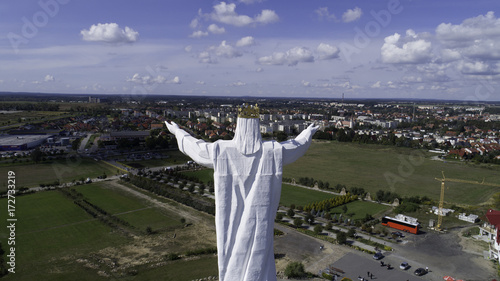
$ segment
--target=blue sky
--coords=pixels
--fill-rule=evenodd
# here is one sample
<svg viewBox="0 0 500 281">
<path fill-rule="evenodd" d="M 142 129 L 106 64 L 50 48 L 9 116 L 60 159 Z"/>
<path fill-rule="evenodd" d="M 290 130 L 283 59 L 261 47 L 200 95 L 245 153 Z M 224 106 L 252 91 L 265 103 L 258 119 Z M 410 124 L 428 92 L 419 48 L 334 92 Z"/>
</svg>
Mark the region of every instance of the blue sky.
<svg viewBox="0 0 500 281">
<path fill-rule="evenodd" d="M 144 94 L 317 97 L 340 98 L 343 92 L 347 98 L 422 98 L 484 101 L 499 100 L 500 62 L 500 6 L 498 1 L 445 0 L 441 1 L 395 0 L 301 0 L 248 0 L 230 1 L 174 0 L 170 1 L 86 0 L 3 0 L 0 5 L 0 91 L 76 93 L 81 94 Z"/>
</svg>

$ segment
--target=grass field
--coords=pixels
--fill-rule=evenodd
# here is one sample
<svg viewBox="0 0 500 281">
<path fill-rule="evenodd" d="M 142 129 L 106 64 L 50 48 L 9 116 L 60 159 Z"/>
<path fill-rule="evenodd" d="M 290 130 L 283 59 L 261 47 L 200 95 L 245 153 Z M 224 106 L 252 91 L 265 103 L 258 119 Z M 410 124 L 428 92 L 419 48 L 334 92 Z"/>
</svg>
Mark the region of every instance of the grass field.
<svg viewBox="0 0 500 281">
<path fill-rule="evenodd" d="M 42 120 L 48 119 L 59 116 L 63 116 L 67 114 L 66 112 L 56 111 L 17 111 L 19 112 L 7 113 L 0 113 L 0 125 L 4 125 L 18 123 L 32 122 Z"/>
<path fill-rule="evenodd" d="M 112 229 L 95 220 L 72 202 L 56 191 L 49 191 L 18 197 L 16 201 L 16 247 L 16 275 L 7 276 L 6 280 L 49 280 L 47 273 L 65 264 L 64 257 L 69 258 L 76 253 L 87 254 L 105 247 L 116 245 L 127 241 L 124 237 L 112 231 Z M 1 231 L 2 246 L 6 249 L 7 232 Z M 7 212 L 0 212 L 0 219 L 5 222 Z M 2 206 L 6 206 L 6 199 L 1 199 Z"/>
<path fill-rule="evenodd" d="M 328 182 L 333 186 L 340 183 L 350 187 L 360 187 L 374 195 L 379 190 L 395 192 L 403 196 L 425 195 L 435 200 L 439 200 L 440 192 L 440 182 L 434 179 L 441 178 L 441 171 L 445 171 L 445 177 L 473 181 L 482 181 L 500 184 L 500 167 L 483 167 L 462 163 L 451 163 L 429 159 L 431 154 L 421 150 L 415 150 L 391 146 L 373 145 L 361 145 L 349 143 L 327 142 L 314 142 L 305 155 L 294 163 L 284 167 L 284 177 L 291 178 L 309 177 Z M 466 204 L 475 205 L 487 201 L 494 193 L 500 191 L 499 187 L 449 182 L 445 197 L 445 201 L 458 204 Z"/>
<path fill-rule="evenodd" d="M 104 182 L 82 185 L 75 188 L 78 192 L 83 194 L 91 203 L 96 205 L 103 209 L 110 214 L 115 215 L 131 224 L 133 226 L 141 230 L 145 230 L 149 226 L 154 230 L 180 227 L 183 225 L 180 221 L 181 217 L 175 214 L 163 212 L 157 208 L 153 208 L 146 202 L 130 196 L 122 191 L 108 188 L 108 184 Z"/>
<path fill-rule="evenodd" d="M 354 214 L 350 219 L 356 220 L 365 218 L 366 214 L 368 214 L 374 217 L 377 217 L 384 212 L 390 210 L 391 208 L 390 206 L 364 201 L 354 201 L 344 205 L 348 208 L 346 214 Z M 332 209 L 330 211 L 331 214 L 340 214 L 344 212 L 342 210 L 343 206 L 339 206 Z"/>
<path fill-rule="evenodd" d="M 152 235 L 139 234 L 127 235 L 122 231 L 112 228 L 91 216 L 58 191 L 46 191 L 16 197 L 16 274 L 10 274 L 2 279 L 9 280 L 146 280 L 190 280 L 217 275 L 217 259 L 213 256 L 203 256 L 175 261 L 163 261 L 162 266 L 154 265 L 164 259 L 165 254 L 171 252 L 182 253 L 188 250 L 215 246 L 214 230 L 207 231 L 205 224 L 195 223 L 188 227 L 184 227 L 176 213 L 153 206 L 147 201 L 122 190 L 118 190 L 106 182 L 77 186 L 78 191 L 93 204 L 125 220 L 134 226 L 143 229 L 146 225 L 160 231 Z M 0 238 L 3 249 L 7 250 L 7 231 L 1 231 Z M 6 221 L 7 212 L 0 212 L 0 220 Z M 1 198 L 0 205 L 6 206 L 6 198 Z"/>
<path fill-rule="evenodd" d="M 112 175 L 116 174 L 116 169 L 106 164 L 89 159 L 83 158 L 78 158 L 73 161 L 68 158 L 61 160 L 54 160 L 49 163 L 29 164 L 6 166 L 0 166 L 0 175 L 7 175 L 8 171 L 14 171 L 16 175 L 16 185 L 18 189 L 22 187 L 31 187 L 38 186 L 41 184 L 53 183 L 59 179 L 61 183 L 66 182 L 70 182 L 73 180 L 79 180 L 82 178 L 86 179 L 87 177 L 94 178 L 103 174 Z M 6 183 L 2 183 L 0 186 L 0 191 L 6 191 Z"/>
<path fill-rule="evenodd" d="M 294 204 L 297 206 L 304 206 L 310 203 L 316 202 L 335 197 L 335 195 L 328 193 L 307 189 L 300 187 L 295 186 L 286 184 L 282 184 L 282 189 L 280 201 L 280 205 L 291 206 L 289 205 Z"/>
<path fill-rule="evenodd" d="M 203 170 L 194 171 L 190 171 L 182 172 L 182 173 L 191 177 L 193 177 L 197 178 L 206 184 L 210 181 L 212 181 L 214 180 L 213 176 L 214 172 L 213 169 L 201 169 Z"/>
</svg>

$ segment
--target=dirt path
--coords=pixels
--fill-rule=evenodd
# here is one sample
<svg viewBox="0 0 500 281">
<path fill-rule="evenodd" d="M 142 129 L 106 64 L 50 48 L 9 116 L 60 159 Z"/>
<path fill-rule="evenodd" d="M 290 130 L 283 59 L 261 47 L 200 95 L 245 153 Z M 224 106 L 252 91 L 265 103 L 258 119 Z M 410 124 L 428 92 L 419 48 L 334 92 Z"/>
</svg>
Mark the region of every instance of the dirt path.
<svg viewBox="0 0 500 281">
<path fill-rule="evenodd" d="M 147 201 L 156 206 L 179 215 L 180 216 L 186 219 L 186 221 L 199 223 L 201 222 L 205 223 L 208 221 L 200 216 L 201 212 L 186 206 L 176 203 L 176 206 L 166 203 L 160 201 L 150 196 L 128 187 L 119 183 L 118 180 L 107 181 L 107 186 L 121 190 L 129 193 L 137 197 Z M 206 223 L 209 225 L 215 230 L 215 224 Z"/>
</svg>

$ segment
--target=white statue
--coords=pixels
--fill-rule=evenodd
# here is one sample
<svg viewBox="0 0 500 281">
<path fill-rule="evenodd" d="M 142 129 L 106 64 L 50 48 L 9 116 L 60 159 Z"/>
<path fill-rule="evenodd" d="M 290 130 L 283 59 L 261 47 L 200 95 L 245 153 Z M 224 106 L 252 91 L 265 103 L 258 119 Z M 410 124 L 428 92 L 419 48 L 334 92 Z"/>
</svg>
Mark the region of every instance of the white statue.
<svg viewBox="0 0 500 281">
<path fill-rule="evenodd" d="M 295 161 L 305 153 L 311 142 L 312 136 L 319 127 L 312 124 L 294 139 L 279 143 L 275 141 L 269 141 L 263 142 L 260 133 L 258 107 L 247 107 L 238 115 L 235 137 L 231 140 L 220 140 L 213 143 L 208 143 L 193 137 L 173 123 L 165 122 L 169 131 L 177 138 L 179 150 L 190 157 L 199 164 L 214 169 L 215 198 L 216 208 L 215 217 L 218 254 L 219 281 L 237 281 L 241 280 L 264 281 L 277 280 L 273 247 L 274 221 L 280 200 L 282 177 L 282 167 Z"/>
</svg>

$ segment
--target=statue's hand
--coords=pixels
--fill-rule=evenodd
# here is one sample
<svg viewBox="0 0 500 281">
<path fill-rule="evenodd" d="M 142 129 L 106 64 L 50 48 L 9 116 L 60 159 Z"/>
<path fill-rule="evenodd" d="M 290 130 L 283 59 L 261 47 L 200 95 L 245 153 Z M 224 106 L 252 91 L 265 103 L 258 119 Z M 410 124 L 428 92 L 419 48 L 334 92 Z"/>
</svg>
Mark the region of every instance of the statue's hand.
<svg viewBox="0 0 500 281">
<path fill-rule="evenodd" d="M 170 132 L 171 133 L 175 135 L 176 131 L 180 129 L 178 125 L 172 121 L 165 121 L 165 123 L 167 127 L 167 128 Z"/>
<path fill-rule="evenodd" d="M 317 126 L 314 122 L 310 124 L 307 129 L 310 130 L 312 135 L 319 129 L 319 128 L 318 124 Z"/>
</svg>

